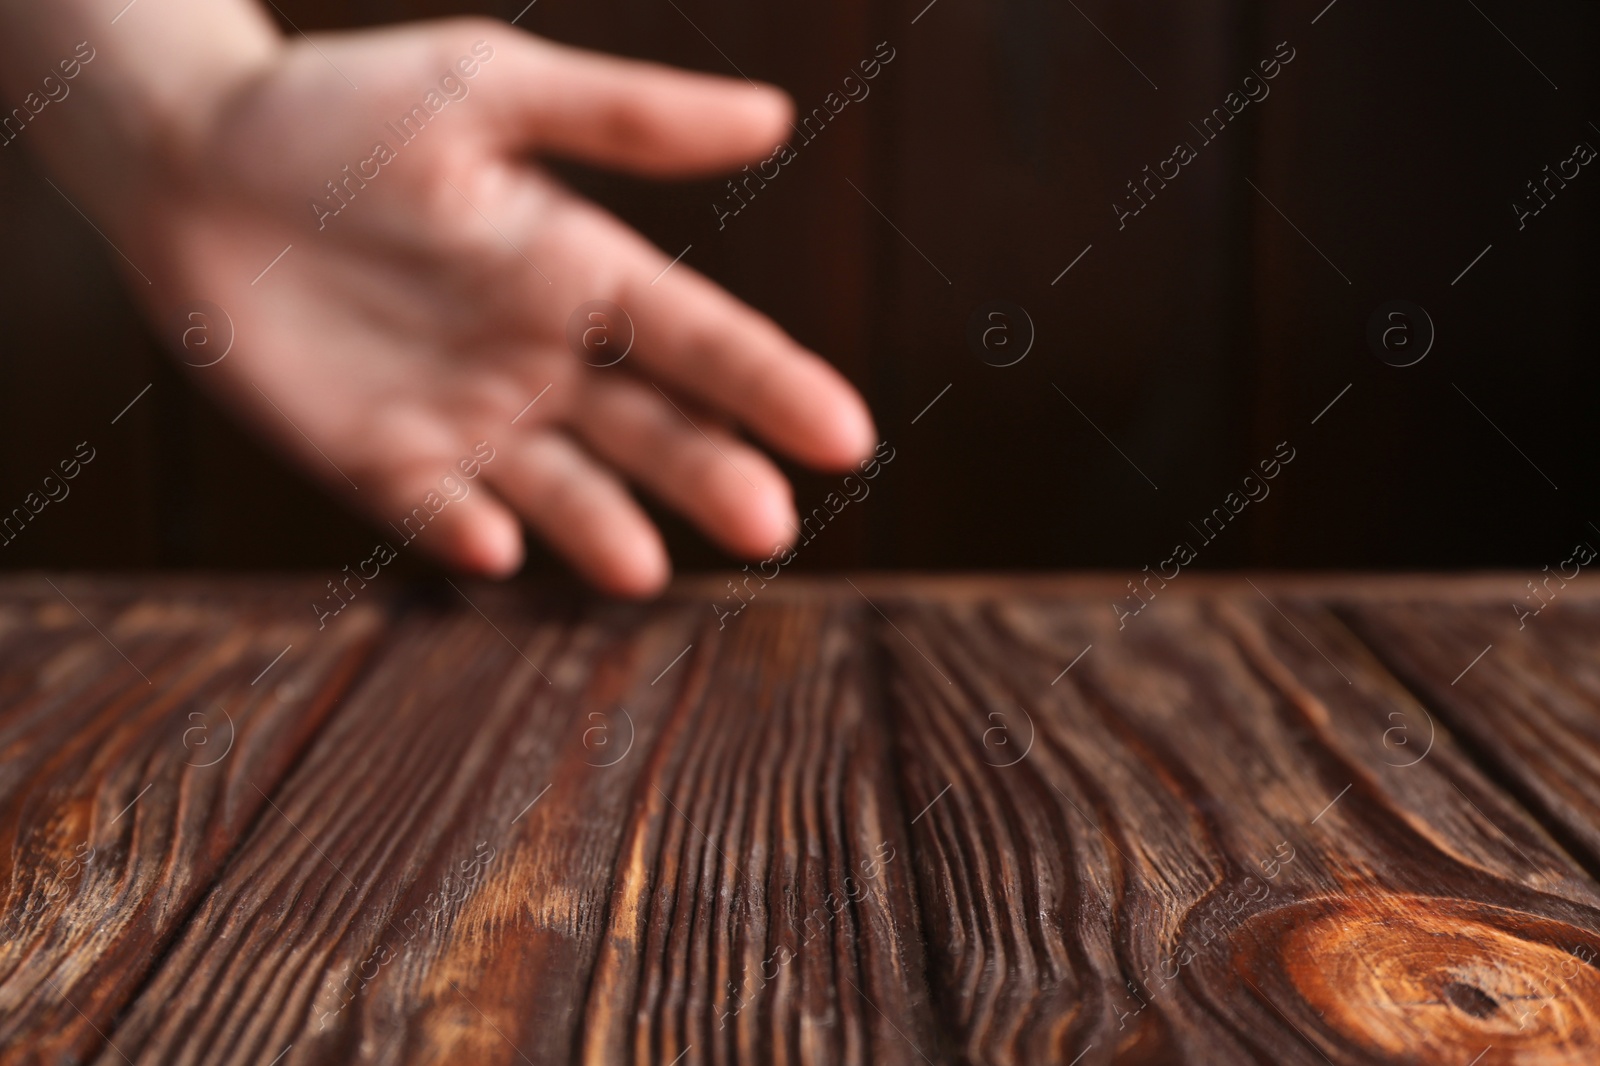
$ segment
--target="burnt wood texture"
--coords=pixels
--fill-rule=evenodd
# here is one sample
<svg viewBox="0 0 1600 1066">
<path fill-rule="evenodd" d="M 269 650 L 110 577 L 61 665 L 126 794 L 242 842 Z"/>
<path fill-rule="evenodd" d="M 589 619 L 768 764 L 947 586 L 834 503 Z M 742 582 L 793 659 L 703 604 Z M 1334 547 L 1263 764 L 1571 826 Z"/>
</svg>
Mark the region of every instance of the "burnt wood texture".
<svg viewBox="0 0 1600 1066">
<path fill-rule="evenodd" d="M 328 589 L 314 580 L 82 579 L 26 574 L 0 590 L 0 1061 L 20 1063 L 921 1063 L 1587 1063 L 1600 1056 L 1600 672 L 1600 599 L 1576 580 L 1448 579 L 1195 576 L 1147 586 L 1137 614 L 1113 578 L 741 579 L 744 609 L 728 614 L 726 581 L 683 581 L 655 605 L 615 605 L 555 586 L 407 585 L 369 589 L 318 625 Z"/>
</svg>

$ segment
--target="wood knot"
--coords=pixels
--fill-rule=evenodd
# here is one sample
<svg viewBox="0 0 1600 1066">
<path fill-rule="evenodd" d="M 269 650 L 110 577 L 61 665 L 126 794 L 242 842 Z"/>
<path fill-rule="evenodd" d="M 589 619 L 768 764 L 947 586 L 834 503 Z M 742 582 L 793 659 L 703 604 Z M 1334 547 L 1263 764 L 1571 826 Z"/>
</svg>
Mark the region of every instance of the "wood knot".
<svg viewBox="0 0 1600 1066">
<path fill-rule="evenodd" d="M 1495 1063 L 1596 1063 L 1600 1055 L 1600 938 L 1578 926 L 1539 915 L 1464 901 L 1415 896 L 1306 901 L 1252 916 L 1233 936 L 1235 965 L 1270 1011 L 1279 1011 L 1309 1038 L 1326 1032 L 1323 1047 L 1353 1041 L 1386 1061 L 1411 1062 L 1424 1054 L 1429 1061 Z"/>
<path fill-rule="evenodd" d="M 1485 1018 L 1501 1007 L 1499 1003 L 1487 993 L 1473 985 L 1453 980 L 1444 986 L 1441 993 L 1443 1000 L 1477 1018 Z"/>
</svg>

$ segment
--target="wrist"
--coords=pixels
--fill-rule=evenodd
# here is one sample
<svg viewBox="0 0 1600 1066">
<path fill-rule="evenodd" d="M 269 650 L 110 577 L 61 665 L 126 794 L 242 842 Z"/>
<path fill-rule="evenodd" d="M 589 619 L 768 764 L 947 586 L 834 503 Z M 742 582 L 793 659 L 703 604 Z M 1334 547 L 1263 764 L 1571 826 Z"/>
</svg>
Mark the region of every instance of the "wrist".
<svg viewBox="0 0 1600 1066">
<path fill-rule="evenodd" d="M 150 203 L 172 193 L 194 167 L 231 101 L 273 66 L 284 47 L 280 33 L 260 9 L 247 0 L 168 0 L 160 5 L 129 6 L 113 25 L 102 18 L 89 19 L 78 3 L 69 0 L 0 56 L 13 75 L 4 79 L 7 94 L 21 100 L 41 89 L 18 55 L 25 51 L 31 64 L 48 59 L 38 74 L 49 74 L 59 96 L 11 143 L 34 151 L 78 205 L 116 230 L 133 223 Z"/>
</svg>

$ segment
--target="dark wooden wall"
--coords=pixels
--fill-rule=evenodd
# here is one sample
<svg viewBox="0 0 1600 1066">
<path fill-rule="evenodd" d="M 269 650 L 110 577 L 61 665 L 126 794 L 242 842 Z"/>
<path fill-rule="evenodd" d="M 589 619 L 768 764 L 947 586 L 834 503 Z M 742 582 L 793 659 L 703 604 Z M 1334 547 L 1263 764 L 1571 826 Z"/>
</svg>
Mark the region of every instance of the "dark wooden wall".
<svg viewBox="0 0 1600 1066">
<path fill-rule="evenodd" d="M 1158 8 L 1091 0 L 897 0 L 754 6 L 718 0 L 538 0 L 519 24 L 561 41 L 782 84 L 809 111 L 884 40 L 896 59 L 744 212 L 717 230 L 718 181 L 658 186 L 567 167 L 567 175 L 671 251 L 693 243 L 690 260 L 830 357 L 865 391 L 898 455 L 870 495 L 803 553 L 801 566 L 976 567 L 1145 566 L 1189 539 L 1204 566 L 1444 566 L 1557 564 L 1597 521 L 1594 328 L 1600 166 L 1588 166 L 1521 232 L 1511 209 L 1525 182 L 1600 136 L 1595 77 L 1600 5 L 1571 0 L 1528 6 L 1493 0 L 1251 2 L 1204 0 Z M 63 500 L 0 552 L 0 566 L 338 566 L 367 544 L 365 529 L 230 425 L 169 366 L 111 275 L 105 246 L 15 147 L 0 155 L 0 509 L 9 509 L 83 439 L 98 455 Z M 1253 103 L 1120 230 L 1111 203 L 1156 164 L 1285 40 L 1296 55 Z M 1438 337 L 1422 363 L 1399 369 L 1376 359 L 1365 336 L 1374 309 L 1403 298 L 1426 308 Z M 1024 307 L 1037 334 L 1027 358 L 1009 368 L 985 365 L 966 339 L 973 313 L 994 299 Z M 282 3 L 305 30 L 469 12 L 464 4 Z M 1212 545 L 1189 530 L 1285 439 L 1296 458 Z M 682 523 L 668 522 L 676 556 L 689 567 L 720 562 Z M 831 479 L 801 477 L 801 507 L 819 502 Z M 149 382 L 152 391 L 114 427 L 109 420 Z M 522 0 L 476 13 L 516 15 Z"/>
</svg>

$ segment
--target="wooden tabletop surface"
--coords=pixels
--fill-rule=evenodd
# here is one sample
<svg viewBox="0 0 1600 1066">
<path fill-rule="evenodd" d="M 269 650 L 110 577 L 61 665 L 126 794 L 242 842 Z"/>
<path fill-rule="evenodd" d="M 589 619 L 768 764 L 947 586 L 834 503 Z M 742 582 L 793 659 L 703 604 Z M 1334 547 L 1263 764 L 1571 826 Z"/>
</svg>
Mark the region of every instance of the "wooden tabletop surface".
<svg viewBox="0 0 1600 1066">
<path fill-rule="evenodd" d="M 651 606 L 611 604 L 559 587 L 373 583 L 335 598 L 323 579 L 130 579 L 34 574 L 0 581 L 0 1058 L 7 1062 L 194 1063 L 924 1062 L 1197 1063 L 1597 1063 L 1600 1049 L 1600 598 L 1580 579 L 1528 588 L 1529 575 L 1388 578 L 1184 574 L 1134 600 L 1124 576 L 760 578 L 685 580 Z"/>
</svg>

